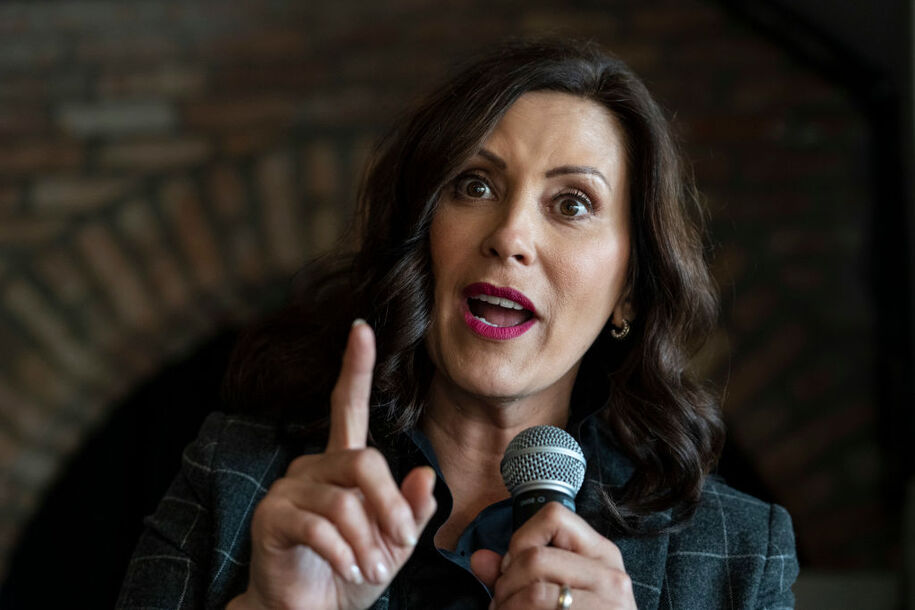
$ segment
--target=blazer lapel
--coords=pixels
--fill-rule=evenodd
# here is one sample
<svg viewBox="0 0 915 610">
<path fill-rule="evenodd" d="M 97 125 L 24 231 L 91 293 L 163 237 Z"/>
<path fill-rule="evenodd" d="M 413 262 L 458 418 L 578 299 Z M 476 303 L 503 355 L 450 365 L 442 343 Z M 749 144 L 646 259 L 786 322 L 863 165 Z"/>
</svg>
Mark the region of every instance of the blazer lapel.
<svg viewBox="0 0 915 610">
<path fill-rule="evenodd" d="M 616 449 L 612 435 L 593 415 L 583 422 L 577 432 L 587 460 L 585 483 L 576 501 L 579 513 L 601 533 L 615 543 L 621 551 L 626 571 L 633 583 L 633 590 L 638 609 L 642 610 L 658 608 L 664 582 L 670 534 L 660 534 L 642 537 L 623 537 L 616 534 L 616 529 L 607 517 L 607 511 L 602 490 L 612 491 L 621 488 L 633 473 L 633 467 L 629 459 Z M 647 529 L 661 529 L 669 523 L 671 517 L 670 510 L 647 517 L 645 524 Z"/>
<path fill-rule="evenodd" d="M 660 534 L 655 536 L 640 538 L 621 538 L 614 540 L 622 554 L 625 568 L 633 583 L 633 590 L 638 608 L 642 610 L 658 608 L 664 581 L 669 539 L 669 534 Z"/>
</svg>

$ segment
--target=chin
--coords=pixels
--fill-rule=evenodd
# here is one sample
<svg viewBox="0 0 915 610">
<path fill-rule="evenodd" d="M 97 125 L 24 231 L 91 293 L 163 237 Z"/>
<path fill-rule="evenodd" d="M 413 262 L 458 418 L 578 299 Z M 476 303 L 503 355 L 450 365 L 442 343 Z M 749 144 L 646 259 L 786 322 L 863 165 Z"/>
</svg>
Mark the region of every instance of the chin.
<svg viewBox="0 0 915 610">
<path fill-rule="evenodd" d="M 452 384 L 464 392 L 481 399 L 487 399 L 499 401 L 513 401 L 523 397 L 529 393 L 523 379 L 519 379 L 516 371 L 494 371 L 490 369 L 482 370 L 464 370 L 448 376 Z"/>
</svg>

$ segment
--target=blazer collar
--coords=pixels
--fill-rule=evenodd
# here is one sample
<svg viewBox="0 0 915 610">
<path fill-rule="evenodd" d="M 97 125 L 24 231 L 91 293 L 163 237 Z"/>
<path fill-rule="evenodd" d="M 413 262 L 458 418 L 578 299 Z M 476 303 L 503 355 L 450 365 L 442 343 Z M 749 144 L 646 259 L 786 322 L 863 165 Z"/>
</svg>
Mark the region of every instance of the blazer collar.
<svg viewBox="0 0 915 610">
<path fill-rule="evenodd" d="M 623 536 L 618 533 L 609 520 L 601 490 L 605 489 L 611 494 L 622 487 L 629 479 L 635 470 L 631 462 L 617 447 L 612 434 L 600 416 L 595 414 L 582 421 L 575 432 L 585 454 L 587 465 L 585 483 L 577 499 L 578 510 L 595 528 L 613 541 L 621 551 L 625 568 L 632 581 L 638 609 L 657 608 L 663 587 L 670 534 L 665 533 L 648 536 Z M 650 515 L 645 524 L 650 529 L 661 529 L 671 521 L 671 511 Z"/>
</svg>

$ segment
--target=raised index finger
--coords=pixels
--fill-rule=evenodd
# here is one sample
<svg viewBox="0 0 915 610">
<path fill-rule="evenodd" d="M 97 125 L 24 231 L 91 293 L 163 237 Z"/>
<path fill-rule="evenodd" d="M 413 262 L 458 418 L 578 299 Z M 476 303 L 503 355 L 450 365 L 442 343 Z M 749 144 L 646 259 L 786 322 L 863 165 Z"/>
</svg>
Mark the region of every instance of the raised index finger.
<svg viewBox="0 0 915 610">
<path fill-rule="evenodd" d="M 365 448 L 368 434 L 369 412 L 369 399 L 371 391 L 372 373 L 375 360 L 375 338 L 371 327 L 362 320 L 357 320 L 351 329 L 343 359 L 340 375 L 331 395 L 331 422 L 327 450 L 340 450 Z"/>
</svg>

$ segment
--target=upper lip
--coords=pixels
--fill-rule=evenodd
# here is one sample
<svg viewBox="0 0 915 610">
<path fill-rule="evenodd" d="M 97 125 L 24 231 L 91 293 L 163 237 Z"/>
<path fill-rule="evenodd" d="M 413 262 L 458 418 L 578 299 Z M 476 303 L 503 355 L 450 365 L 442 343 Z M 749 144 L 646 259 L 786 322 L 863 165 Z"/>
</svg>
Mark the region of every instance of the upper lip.
<svg viewBox="0 0 915 610">
<path fill-rule="evenodd" d="M 536 316 L 537 314 L 534 304 L 521 291 L 508 287 L 501 287 L 483 282 L 476 282 L 465 287 L 463 293 L 466 299 L 482 295 L 486 295 L 499 297 L 513 301 Z"/>
</svg>

